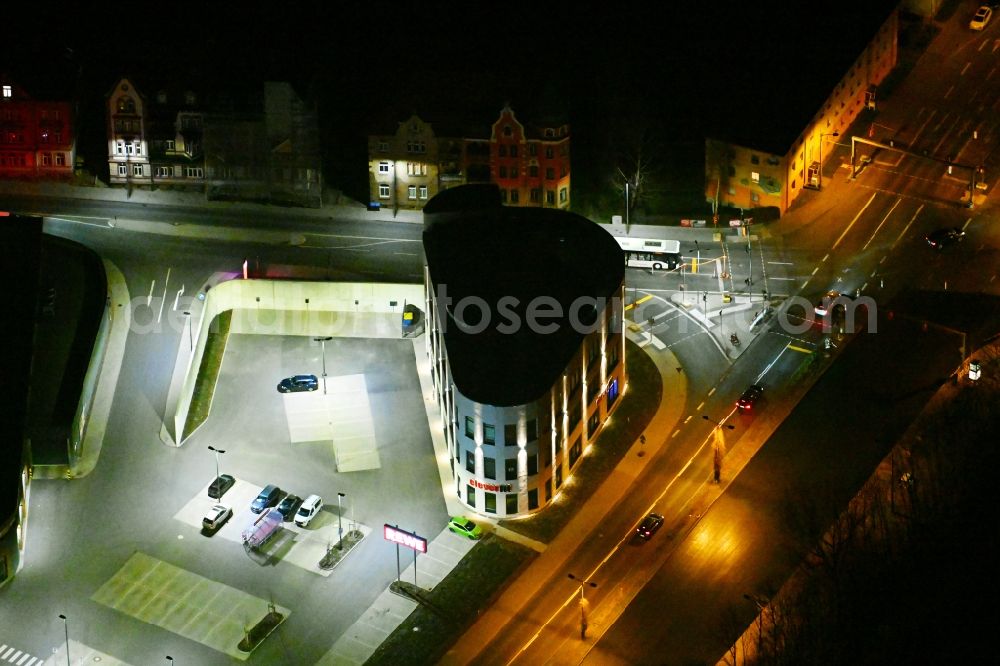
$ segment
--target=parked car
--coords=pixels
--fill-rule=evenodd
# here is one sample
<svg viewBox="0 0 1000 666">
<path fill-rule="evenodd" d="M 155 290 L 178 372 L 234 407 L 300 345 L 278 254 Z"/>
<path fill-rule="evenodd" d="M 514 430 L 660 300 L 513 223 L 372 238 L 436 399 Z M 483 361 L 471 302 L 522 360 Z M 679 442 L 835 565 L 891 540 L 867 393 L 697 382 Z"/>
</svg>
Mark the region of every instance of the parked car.
<svg viewBox="0 0 1000 666">
<path fill-rule="evenodd" d="M 958 228 L 942 228 L 934 231 L 927 235 L 925 239 L 929 246 L 936 250 L 940 250 L 949 245 L 962 241 L 965 236 L 965 232 Z"/>
<path fill-rule="evenodd" d="M 462 536 L 475 540 L 480 538 L 482 534 L 482 527 L 478 525 L 474 522 L 464 517 L 456 516 L 451 518 L 448 524 L 448 528 L 453 532 Z"/>
<path fill-rule="evenodd" d="M 264 510 L 277 504 L 279 500 L 281 491 L 276 485 L 270 484 L 265 486 L 251 504 L 251 511 L 258 514 L 264 511 Z"/>
<path fill-rule="evenodd" d="M 323 504 L 322 498 L 315 494 L 311 494 L 302 502 L 294 518 L 295 524 L 301 527 L 307 527 L 312 520 L 316 517 L 322 508 Z"/>
<path fill-rule="evenodd" d="M 288 393 L 308 391 L 310 392 L 318 390 L 318 378 L 314 375 L 297 375 L 283 379 L 277 386 L 278 393 Z"/>
<path fill-rule="evenodd" d="M 763 393 L 763 386 L 755 384 L 746 389 L 736 403 L 739 411 L 743 413 L 751 411 L 754 405 L 761 397 Z"/>
<path fill-rule="evenodd" d="M 203 518 L 203 528 L 207 531 L 213 532 L 218 530 L 233 515 L 231 507 L 220 504 L 216 504 L 211 507 Z"/>
<path fill-rule="evenodd" d="M 991 19 L 993 11 L 989 5 L 981 5 L 976 12 L 969 24 L 970 29 L 980 31 L 984 29 Z"/>
<path fill-rule="evenodd" d="M 277 505 L 277 510 L 282 514 L 284 521 L 290 521 L 294 516 L 303 499 L 293 494 L 289 494 Z"/>
<path fill-rule="evenodd" d="M 213 499 L 219 499 L 235 484 L 235 478 L 227 474 L 222 474 L 214 479 L 208 488 L 207 495 Z"/>
<path fill-rule="evenodd" d="M 663 516 L 655 513 L 649 513 L 636 528 L 636 532 L 639 537 L 645 540 L 650 539 L 653 534 L 661 527 L 664 521 Z"/>
</svg>

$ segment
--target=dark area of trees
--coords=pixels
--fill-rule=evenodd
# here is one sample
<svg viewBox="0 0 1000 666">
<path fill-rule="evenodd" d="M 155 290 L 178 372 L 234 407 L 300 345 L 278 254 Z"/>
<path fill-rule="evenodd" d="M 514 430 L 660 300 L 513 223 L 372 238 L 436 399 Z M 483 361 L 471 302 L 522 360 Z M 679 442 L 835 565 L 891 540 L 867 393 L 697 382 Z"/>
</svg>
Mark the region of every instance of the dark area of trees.
<svg viewBox="0 0 1000 666">
<path fill-rule="evenodd" d="M 804 561 L 798 592 L 784 593 L 760 615 L 761 639 L 748 647 L 754 664 L 961 664 L 988 663 L 995 651 L 993 635 L 999 619 L 994 594 L 999 533 L 994 502 L 998 459 L 996 435 L 1000 426 L 1000 383 L 985 376 L 979 385 L 966 385 L 923 417 L 893 454 L 891 462 L 868 482 L 846 511 L 839 516 L 818 542 L 809 536 L 822 531 L 831 517 L 819 515 L 810 499 L 818 490 L 797 494 L 785 504 L 788 523 L 802 538 L 790 546 L 790 556 Z M 995 375 L 998 365 L 995 357 L 990 366 Z"/>
</svg>

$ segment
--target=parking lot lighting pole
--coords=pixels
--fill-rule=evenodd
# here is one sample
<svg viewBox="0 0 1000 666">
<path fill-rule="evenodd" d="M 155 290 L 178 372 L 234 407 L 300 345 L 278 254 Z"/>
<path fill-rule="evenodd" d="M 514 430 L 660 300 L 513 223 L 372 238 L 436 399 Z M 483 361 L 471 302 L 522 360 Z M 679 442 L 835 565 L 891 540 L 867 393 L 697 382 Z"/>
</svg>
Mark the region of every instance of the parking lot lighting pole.
<svg viewBox="0 0 1000 666">
<path fill-rule="evenodd" d="M 168 655 L 167 654 L 166 659 L 172 666 L 175 662 L 175 661 L 173 657 Z"/>
<path fill-rule="evenodd" d="M 193 336 L 191 320 L 191 311 L 184 311 L 183 314 L 186 318 L 189 331 L 189 343 L 190 351 L 194 352 L 193 351 Z"/>
<path fill-rule="evenodd" d="M 343 551 L 342 536 L 342 506 L 341 502 L 342 498 L 347 496 L 343 493 L 338 492 L 338 538 L 339 536 L 338 545 L 338 549 Z"/>
<path fill-rule="evenodd" d="M 713 431 L 714 442 L 713 445 L 713 477 L 715 483 L 719 483 L 721 478 L 722 460 L 724 453 L 722 446 L 723 442 L 723 438 L 722 427 L 732 430 L 736 427 L 731 424 L 727 424 L 723 421 L 716 421 L 708 416 L 703 414 L 703 419 L 711 421 L 716 427 Z"/>
<path fill-rule="evenodd" d="M 322 353 L 322 366 L 323 388 L 324 395 L 327 393 L 326 379 L 327 375 L 325 361 L 325 342 L 333 339 L 332 336 L 326 336 L 324 337 L 319 337 L 313 338 L 313 341 L 317 341 L 321 343 Z"/>
<path fill-rule="evenodd" d="M 579 582 L 580 588 L 580 596 L 579 603 L 581 615 L 581 640 L 586 639 L 586 632 L 588 625 L 588 619 L 589 603 L 585 598 L 585 587 L 589 585 L 592 588 L 596 588 L 597 584 L 589 580 L 582 579 L 577 577 L 573 574 L 569 573 L 567 578 Z"/>
<path fill-rule="evenodd" d="M 59 614 L 58 617 L 63 620 L 66 645 L 66 656 L 67 666 L 71 665 L 69 649 L 68 626 L 67 617 L 63 614 Z"/>
<path fill-rule="evenodd" d="M 223 454 L 227 451 L 218 449 L 210 445 L 209 444 L 208 450 L 215 452 L 216 466 L 216 479 L 220 478 L 219 477 L 219 454 Z"/>
</svg>

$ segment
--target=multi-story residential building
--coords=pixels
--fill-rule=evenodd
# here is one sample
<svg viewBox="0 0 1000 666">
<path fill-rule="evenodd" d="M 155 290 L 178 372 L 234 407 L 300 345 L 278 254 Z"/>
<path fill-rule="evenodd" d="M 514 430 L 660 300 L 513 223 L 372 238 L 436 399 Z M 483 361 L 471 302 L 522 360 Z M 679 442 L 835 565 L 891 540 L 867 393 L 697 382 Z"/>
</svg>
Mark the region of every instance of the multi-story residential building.
<svg viewBox="0 0 1000 666">
<path fill-rule="evenodd" d="M 72 178 L 75 158 L 75 139 L 73 129 L 73 110 L 70 102 L 33 100 L 24 90 L 5 75 L 0 75 L 0 152 L 0 178 L 67 179 Z"/>
<path fill-rule="evenodd" d="M 472 512 L 507 517 L 533 513 L 552 502 L 596 439 L 625 389 L 624 270 L 619 244 L 601 227 L 575 214 L 551 208 L 516 210 L 502 206 L 497 184 L 477 184 L 453 188 L 440 193 L 423 208 L 428 357 L 457 496 Z"/>
<path fill-rule="evenodd" d="M 415 114 L 397 126 L 394 132 L 369 135 L 369 173 L 370 201 L 395 208 L 420 209 L 439 192 L 458 185 L 491 182 L 497 184 L 503 203 L 518 206 L 567 209 L 570 204 L 570 132 L 568 123 L 558 121 L 542 125 L 524 126 L 508 106 L 503 108 L 498 118 L 487 131 L 453 128 L 437 122 L 428 122 Z"/>
<path fill-rule="evenodd" d="M 189 88 L 160 87 L 148 97 L 138 91 L 130 79 L 120 79 L 108 96 L 109 175 L 111 184 L 129 186 L 168 186 L 203 191 L 208 199 L 233 199 L 313 206 L 320 206 L 322 185 L 318 125 L 315 110 L 298 98 L 288 83 L 266 82 L 263 91 L 236 102 L 228 91 L 214 91 L 211 100 Z"/>
<path fill-rule="evenodd" d="M 893 3 L 884 0 L 868 4 L 863 14 L 853 13 L 848 16 L 850 31 L 840 31 L 829 28 L 843 47 L 850 37 L 860 43 L 844 63 L 846 72 L 839 80 L 833 78 L 823 90 L 833 90 L 824 102 L 819 99 L 804 114 L 792 99 L 800 99 L 802 95 L 789 95 L 787 100 L 762 100 L 757 103 L 767 105 L 757 113 L 748 112 L 744 105 L 732 116 L 733 132 L 730 138 L 707 137 L 705 151 L 705 196 L 716 211 L 720 205 L 743 208 L 775 207 L 783 213 L 804 189 L 819 186 L 822 161 L 829 157 L 835 136 L 844 135 L 850 125 L 865 109 L 874 108 L 877 87 L 897 64 L 898 11 Z M 795 68 L 789 68 L 793 74 L 786 85 L 802 87 L 804 79 Z M 739 129 L 741 117 L 753 123 L 752 127 Z M 810 71 L 809 83 L 815 89 L 815 75 Z M 801 121 L 810 118 L 804 127 Z"/>
</svg>

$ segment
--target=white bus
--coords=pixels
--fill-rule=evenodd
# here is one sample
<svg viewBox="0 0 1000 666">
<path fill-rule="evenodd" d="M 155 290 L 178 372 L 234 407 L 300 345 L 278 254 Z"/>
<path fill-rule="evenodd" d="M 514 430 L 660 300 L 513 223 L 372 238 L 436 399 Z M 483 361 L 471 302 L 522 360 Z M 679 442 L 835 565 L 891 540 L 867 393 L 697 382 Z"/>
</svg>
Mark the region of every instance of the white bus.
<svg viewBox="0 0 1000 666">
<path fill-rule="evenodd" d="M 639 238 L 615 237 L 624 252 L 627 266 L 631 267 L 674 270 L 681 264 L 680 242 L 676 240 L 645 239 Z"/>
</svg>

